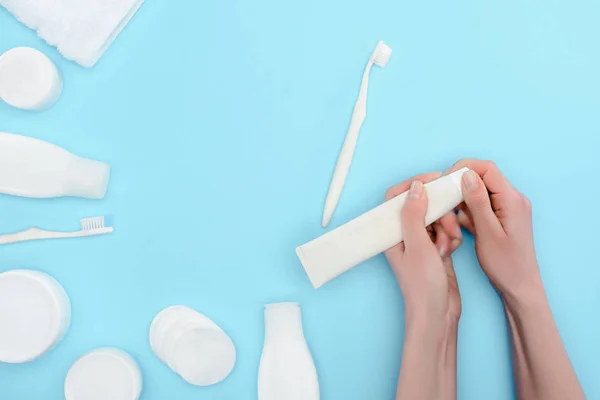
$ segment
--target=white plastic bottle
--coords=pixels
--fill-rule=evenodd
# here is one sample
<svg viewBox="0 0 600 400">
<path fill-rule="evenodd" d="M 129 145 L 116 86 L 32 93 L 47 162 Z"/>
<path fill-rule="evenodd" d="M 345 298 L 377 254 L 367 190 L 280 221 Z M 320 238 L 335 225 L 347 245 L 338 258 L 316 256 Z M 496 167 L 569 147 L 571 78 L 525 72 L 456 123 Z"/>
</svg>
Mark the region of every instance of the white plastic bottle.
<svg viewBox="0 0 600 400">
<path fill-rule="evenodd" d="M 100 199 L 105 196 L 110 176 L 110 169 L 108 165 L 97 161 L 86 159 L 76 156 L 57 146 L 40 140 L 18 135 L 0 132 L 0 193 L 35 198 L 48 198 L 70 196 L 94 199 Z"/>
<path fill-rule="evenodd" d="M 318 377 L 311 354 L 304 337 L 301 318 L 301 311 L 298 303 L 277 303 L 265 305 L 265 341 L 259 369 L 258 384 L 258 400 L 320 400 Z"/>
</svg>

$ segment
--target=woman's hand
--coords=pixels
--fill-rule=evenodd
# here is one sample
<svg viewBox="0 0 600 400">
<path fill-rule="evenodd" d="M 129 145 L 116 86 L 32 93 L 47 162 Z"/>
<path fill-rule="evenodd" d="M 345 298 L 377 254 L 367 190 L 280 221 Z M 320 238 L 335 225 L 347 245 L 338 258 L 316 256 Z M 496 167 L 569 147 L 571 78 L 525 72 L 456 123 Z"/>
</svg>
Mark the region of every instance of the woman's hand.
<svg viewBox="0 0 600 400">
<path fill-rule="evenodd" d="M 405 302 L 405 334 L 401 367 L 396 399 L 452 400 L 456 398 L 456 366 L 458 321 L 461 313 L 461 305 L 457 282 L 452 263 L 451 255 L 461 243 L 462 237 L 460 226 L 455 213 L 449 213 L 431 226 L 425 228 L 425 217 L 428 203 L 426 190 L 422 184 L 441 177 L 441 173 L 431 173 L 416 177 L 390 189 L 385 197 L 388 200 L 410 189 L 401 215 L 404 242 L 384 252 L 399 283 Z"/>
<path fill-rule="evenodd" d="M 451 170 L 467 167 L 472 170 L 463 175 L 462 185 L 465 203 L 459 213 L 459 221 L 475 235 L 476 250 L 480 265 L 502 297 L 510 331 L 516 391 L 518 399 L 539 400 L 585 399 L 585 396 L 572 367 L 556 326 L 543 287 L 534 248 L 531 205 L 528 199 L 515 189 L 492 162 L 468 159 L 459 161 Z"/>
<path fill-rule="evenodd" d="M 471 170 L 463 175 L 463 192 L 465 200 L 458 215 L 460 223 L 475 235 L 476 251 L 481 266 L 493 285 L 500 293 L 505 300 L 515 299 L 530 295 L 538 295 L 543 289 L 534 247 L 532 224 L 532 213 L 530 201 L 512 186 L 492 162 L 468 159 L 457 162 L 451 172 L 467 166 Z"/>
<path fill-rule="evenodd" d="M 423 184 L 441 177 L 441 173 L 434 172 L 417 176 L 388 190 L 386 201 L 404 192 L 409 191 L 402 213 L 402 226 L 404 241 L 385 252 L 388 261 L 399 283 L 405 302 L 405 318 L 425 319 L 437 322 L 444 322 L 450 319 L 457 322 L 461 312 L 460 296 L 452 262 L 451 254 L 459 247 L 462 241 L 462 235 L 459 223 L 454 213 L 449 213 L 428 228 L 424 227 L 428 201 L 426 191 Z"/>
</svg>

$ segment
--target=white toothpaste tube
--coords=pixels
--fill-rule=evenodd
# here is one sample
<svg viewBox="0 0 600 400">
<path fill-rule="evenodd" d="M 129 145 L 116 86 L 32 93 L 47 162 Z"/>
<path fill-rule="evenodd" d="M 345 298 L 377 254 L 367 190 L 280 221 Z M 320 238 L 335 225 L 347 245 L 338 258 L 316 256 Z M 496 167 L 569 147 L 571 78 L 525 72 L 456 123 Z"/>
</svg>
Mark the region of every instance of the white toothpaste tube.
<svg viewBox="0 0 600 400">
<path fill-rule="evenodd" d="M 355 266 L 403 241 L 401 215 L 401 211 L 405 202 L 408 192 L 405 192 L 343 225 L 297 248 L 296 252 L 313 286 L 317 288 Z M 462 175 L 469 169 L 463 168 L 424 185 L 428 198 L 428 207 L 425 219 L 425 226 L 430 225 L 452 210 L 463 201 L 462 187 L 461 183 Z"/>
</svg>

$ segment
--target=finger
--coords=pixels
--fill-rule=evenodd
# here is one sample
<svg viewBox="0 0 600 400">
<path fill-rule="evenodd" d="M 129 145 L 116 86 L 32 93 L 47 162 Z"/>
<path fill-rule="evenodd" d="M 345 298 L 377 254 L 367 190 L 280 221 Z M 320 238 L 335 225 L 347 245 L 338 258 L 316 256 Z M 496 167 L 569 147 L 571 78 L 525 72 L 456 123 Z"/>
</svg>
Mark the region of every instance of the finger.
<svg viewBox="0 0 600 400">
<path fill-rule="evenodd" d="M 453 172 L 462 168 L 466 167 L 476 172 L 482 179 L 488 191 L 492 193 L 502 193 L 515 190 L 506 178 L 492 161 L 488 161 L 473 159 L 463 159 L 455 163 L 450 170 L 445 173 L 446 174 Z"/>
<path fill-rule="evenodd" d="M 492 209 L 488 191 L 481 178 L 472 170 L 465 172 L 462 178 L 462 186 L 465 203 L 471 213 L 473 223 L 475 230 L 478 234 L 485 234 L 489 233 L 496 235 L 504 232 L 500 222 Z"/>
<path fill-rule="evenodd" d="M 468 209 L 462 210 L 462 209 L 458 211 L 457 216 L 458 221 L 461 226 L 468 230 L 471 234 L 475 234 L 475 228 L 472 222 L 472 220 L 468 213 Z"/>
<path fill-rule="evenodd" d="M 448 257 L 445 261 L 444 259 L 444 264 L 446 271 L 449 283 L 458 289 L 458 285 L 456 276 L 455 271 L 453 265 L 452 258 Z"/>
<path fill-rule="evenodd" d="M 411 248 L 416 249 L 433 245 L 425 227 L 425 216 L 427 209 L 427 198 L 426 191 L 422 182 L 416 180 L 411 185 L 404 205 L 401 212 L 402 222 L 402 231 L 406 250 L 410 251 Z"/>
<path fill-rule="evenodd" d="M 387 201 L 405 192 L 409 189 L 411 184 L 414 180 L 418 180 L 422 182 L 428 182 L 436 179 L 441 176 L 441 172 L 432 172 L 424 174 L 418 175 L 411 179 L 393 187 L 389 189 L 386 193 L 385 201 Z M 385 253 L 388 258 L 400 257 L 404 254 L 405 250 L 405 245 L 403 241 L 397 245 L 386 251 Z"/>
<path fill-rule="evenodd" d="M 447 232 L 445 232 L 440 223 L 436 222 L 434 225 L 436 231 L 435 244 L 442 259 L 447 257 L 450 253 L 451 241 L 450 237 Z"/>
<path fill-rule="evenodd" d="M 390 263 L 390 264 L 394 265 L 395 264 L 401 260 L 405 250 L 405 247 L 403 242 L 402 242 L 398 244 L 389 249 L 388 249 L 384 252 L 386 257 Z"/>
<path fill-rule="evenodd" d="M 440 177 L 442 173 L 438 172 L 431 172 L 424 174 L 418 175 L 410 179 L 390 188 L 386 193 L 386 201 L 399 195 L 407 191 L 411 187 L 412 182 L 417 181 L 427 183 Z"/>
<path fill-rule="evenodd" d="M 445 233 L 448 237 L 449 241 L 448 250 L 447 248 L 448 255 L 452 254 L 460 245 L 462 242 L 462 233 L 458 219 L 454 211 L 443 216 L 438 222 L 440 227 Z"/>
<path fill-rule="evenodd" d="M 449 291 L 454 291 L 459 295 L 460 292 L 456 275 L 452 259 L 451 257 L 448 257 L 443 260 L 443 262 L 448 280 Z M 452 310 L 460 314 L 460 301 L 456 306 L 459 309 Z"/>
</svg>

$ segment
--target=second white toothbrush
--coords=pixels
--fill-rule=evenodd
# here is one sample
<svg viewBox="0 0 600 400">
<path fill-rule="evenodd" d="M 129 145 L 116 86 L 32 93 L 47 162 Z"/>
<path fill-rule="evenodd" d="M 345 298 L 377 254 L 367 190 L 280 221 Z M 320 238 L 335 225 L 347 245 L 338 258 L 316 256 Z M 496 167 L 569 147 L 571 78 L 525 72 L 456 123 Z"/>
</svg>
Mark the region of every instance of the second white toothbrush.
<svg viewBox="0 0 600 400">
<path fill-rule="evenodd" d="M 392 54 L 392 49 L 382 41 L 379 41 L 367 64 L 363 76 L 359 95 L 353 113 L 350 125 L 342 149 L 338 158 L 336 166 L 326 199 L 322 222 L 322 227 L 327 227 L 335 210 L 347 177 L 352 160 L 360 129 L 366 117 L 366 106 L 369 75 L 371 69 L 374 64 L 384 69 Z"/>
<path fill-rule="evenodd" d="M 9 244 L 27 241 L 47 239 L 73 238 L 78 237 L 94 236 L 112 233 L 115 228 L 105 226 L 105 217 L 95 217 L 93 218 L 80 219 L 81 229 L 82 230 L 74 232 L 60 232 L 43 230 L 38 228 L 31 228 L 21 232 L 10 234 L 0 235 L 0 245 Z"/>
</svg>

